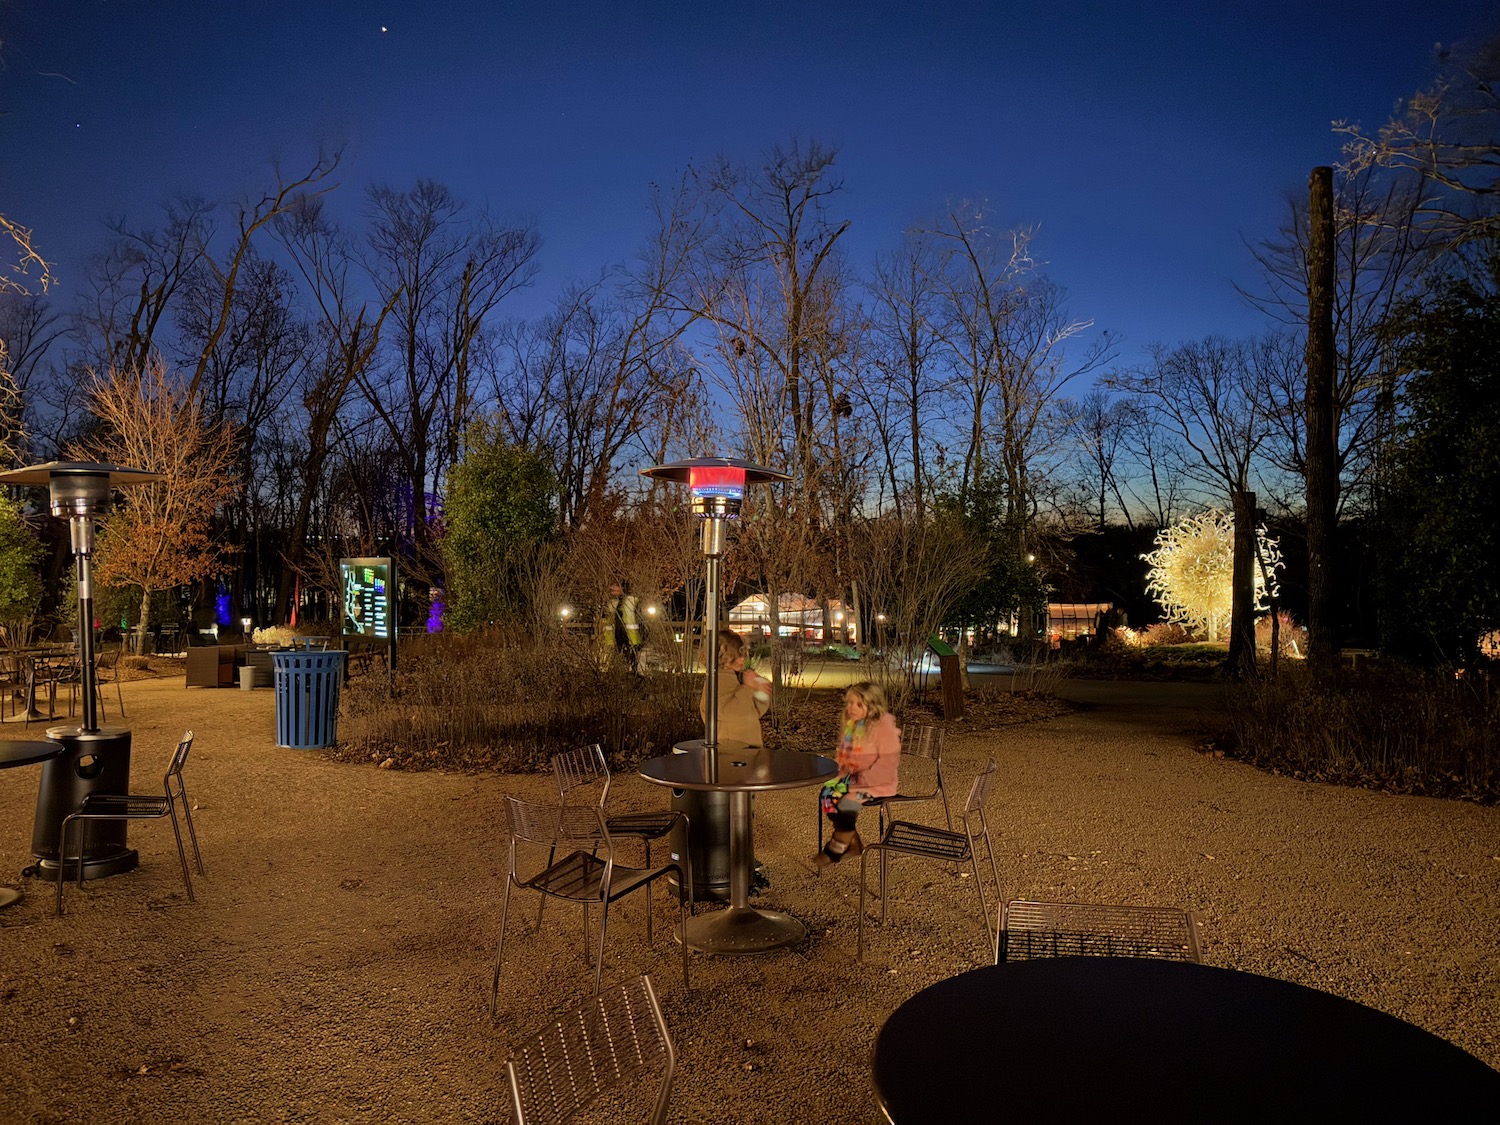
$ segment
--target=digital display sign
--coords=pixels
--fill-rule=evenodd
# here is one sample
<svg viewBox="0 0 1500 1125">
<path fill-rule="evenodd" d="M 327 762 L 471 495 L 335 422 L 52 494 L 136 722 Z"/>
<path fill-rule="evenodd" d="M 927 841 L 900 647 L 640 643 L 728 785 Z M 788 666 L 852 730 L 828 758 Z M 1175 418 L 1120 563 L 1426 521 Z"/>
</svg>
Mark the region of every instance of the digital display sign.
<svg viewBox="0 0 1500 1125">
<path fill-rule="evenodd" d="M 389 640 L 395 635 L 395 588 L 396 578 L 394 557 L 376 558 L 350 558 L 340 560 L 342 584 L 342 633 L 346 636 L 359 636 Z"/>
</svg>

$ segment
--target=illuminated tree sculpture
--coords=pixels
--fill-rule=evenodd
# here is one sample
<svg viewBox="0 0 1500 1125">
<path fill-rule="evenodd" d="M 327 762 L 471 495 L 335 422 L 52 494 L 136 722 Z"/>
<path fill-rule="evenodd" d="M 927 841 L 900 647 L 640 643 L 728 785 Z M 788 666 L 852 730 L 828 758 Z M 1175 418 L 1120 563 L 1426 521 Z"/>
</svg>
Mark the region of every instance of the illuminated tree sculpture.
<svg viewBox="0 0 1500 1125">
<path fill-rule="evenodd" d="M 1232 515 L 1212 509 L 1162 530 L 1156 537 L 1156 550 L 1142 557 L 1152 566 L 1146 588 L 1166 609 L 1168 621 L 1177 622 L 1204 633 L 1209 641 L 1217 641 L 1227 629 L 1231 618 L 1234 528 Z M 1257 545 L 1260 562 L 1255 573 L 1255 611 L 1265 610 L 1264 598 L 1276 593 L 1275 574 L 1282 564 L 1277 544 L 1257 529 Z"/>
</svg>

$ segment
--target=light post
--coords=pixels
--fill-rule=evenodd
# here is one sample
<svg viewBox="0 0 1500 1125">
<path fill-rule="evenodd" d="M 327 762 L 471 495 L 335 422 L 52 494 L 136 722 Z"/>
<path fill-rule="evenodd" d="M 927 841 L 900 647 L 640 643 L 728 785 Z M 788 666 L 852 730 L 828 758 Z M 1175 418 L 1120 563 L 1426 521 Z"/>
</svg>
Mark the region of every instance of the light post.
<svg viewBox="0 0 1500 1125">
<path fill-rule="evenodd" d="M 163 476 L 143 470 L 98 463 L 53 462 L 0 473 L 0 484 L 49 486 L 51 514 L 69 521 L 71 546 L 77 568 L 78 646 L 82 700 L 80 725 L 48 728 L 47 737 L 64 745 L 64 752 L 44 764 L 33 830 L 32 850 L 42 877 L 61 878 L 62 857 L 57 853 L 61 823 L 92 792 L 128 794 L 131 734 L 125 728 L 99 727 L 95 658 L 92 565 L 95 523 L 112 511 L 112 490 L 161 480 Z M 91 834 L 81 861 L 84 878 L 96 878 L 123 872 L 138 866 L 138 854 L 125 846 L 126 822 L 103 821 Z M 71 860 L 67 870 L 77 869 Z"/>
</svg>

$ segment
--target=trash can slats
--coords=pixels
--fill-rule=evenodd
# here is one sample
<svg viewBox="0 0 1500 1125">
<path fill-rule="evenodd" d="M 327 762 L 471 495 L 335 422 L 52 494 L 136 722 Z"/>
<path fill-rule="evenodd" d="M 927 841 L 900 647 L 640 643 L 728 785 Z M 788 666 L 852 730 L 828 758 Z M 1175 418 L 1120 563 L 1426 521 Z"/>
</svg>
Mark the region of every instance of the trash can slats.
<svg viewBox="0 0 1500 1125">
<path fill-rule="evenodd" d="M 336 741 L 339 692 L 343 677 L 343 662 L 347 655 L 343 650 L 325 651 L 293 651 L 273 653 L 276 699 L 277 746 L 291 748 L 320 748 L 334 745 Z"/>
</svg>

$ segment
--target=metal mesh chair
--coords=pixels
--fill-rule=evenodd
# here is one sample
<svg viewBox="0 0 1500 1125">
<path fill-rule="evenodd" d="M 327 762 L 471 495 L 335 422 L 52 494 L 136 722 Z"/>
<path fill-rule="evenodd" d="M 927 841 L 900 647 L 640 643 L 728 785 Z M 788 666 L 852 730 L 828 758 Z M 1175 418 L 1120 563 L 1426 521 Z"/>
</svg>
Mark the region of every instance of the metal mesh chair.
<svg viewBox="0 0 1500 1125">
<path fill-rule="evenodd" d="M 890 805 L 921 802 L 942 799 L 947 829 L 953 831 L 951 811 L 944 784 L 942 765 L 943 728 L 932 724 L 913 724 L 903 729 L 901 736 L 901 782 L 903 786 L 913 781 L 912 790 L 874 799 L 867 807 L 876 807 L 879 811 L 879 834 L 884 835 Z M 824 847 L 823 829 L 826 818 L 818 809 L 817 814 L 817 852 Z M 916 761 L 931 762 L 930 772 L 922 768 L 920 781 L 911 777 L 911 766 Z M 930 780 L 931 789 L 926 788 Z"/>
<path fill-rule="evenodd" d="M 998 766 L 992 757 L 986 768 L 975 778 L 962 812 L 962 831 L 951 831 L 905 821 L 892 821 L 876 844 L 867 846 L 862 854 L 857 932 L 857 958 L 862 959 L 867 864 L 872 853 L 879 852 L 881 913 L 882 926 L 886 923 L 889 898 L 887 883 L 888 859 L 893 854 L 907 854 L 956 864 L 968 862 L 972 867 L 988 947 L 994 944 L 989 911 L 977 858 L 977 842 L 982 839 L 985 844 L 998 901 L 1000 894 L 1000 882 L 985 811 L 985 803 Z"/>
<path fill-rule="evenodd" d="M 561 806 L 523 801 L 506 795 L 505 807 L 510 839 L 508 863 L 496 960 L 492 980 L 491 1013 L 496 1011 L 511 887 L 535 890 L 541 894 L 583 906 L 585 953 L 589 953 L 589 911 L 594 904 L 601 907 L 598 947 L 595 963 L 594 995 L 599 995 L 610 904 L 639 889 L 647 888 L 646 927 L 648 944 L 652 939 L 649 883 L 674 871 L 677 875 L 680 918 L 685 924 L 691 895 L 691 874 L 676 862 L 649 868 L 634 868 L 615 864 L 613 841 L 598 806 Z M 527 845 L 539 853 L 542 846 L 550 849 L 546 866 L 527 879 L 518 875 L 518 861 Z M 688 950 L 682 942 L 684 984 L 688 985 Z M 559 846 L 575 848 L 560 859 L 555 859 Z"/>
<path fill-rule="evenodd" d="M 597 792 L 597 807 L 605 812 L 612 779 L 601 744 L 594 744 L 561 752 L 550 759 L 558 786 L 561 805 L 569 805 L 583 792 Z M 612 837 L 630 837 L 643 841 L 645 866 L 651 867 L 651 845 L 653 841 L 669 835 L 680 822 L 684 827 L 684 839 L 690 838 L 687 814 L 674 810 L 605 815 L 605 828 Z M 541 920 L 547 897 L 542 895 L 538 905 L 538 925 Z"/>
<path fill-rule="evenodd" d="M 1167 907 L 1014 901 L 1004 905 L 997 936 L 995 955 L 996 964 L 1044 957 L 1083 956 L 1143 957 L 1202 963 L 1201 948 L 1196 917 L 1189 911 Z"/>
<path fill-rule="evenodd" d="M 86 794 L 78 810 L 63 818 L 59 836 L 58 863 L 57 914 L 63 914 L 62 898 L 66 872 L 67 842 L 71 825 L 76 821 L 80 823 L 78 857 L 78 879 L 80 890 L 83 885 L 88 823 L 95 820 L 128 820 L 170 817 L 176 841 L 184 882 L 189 900 L 195 899 L 177 813 L 179 803 L 187 825 L 199 876 L 205 874 L 182 773 L 194 739 L 193 731 L 188 730 L 175 750 L 164 778 L 164 796 L 93 793 Z"/>
<path fill-rule="evenodd" d="M 666 1120 L 675 1068 L 675 1051 L 648 975 L 643 975 L 613 987 L 580 1006 L 571 1009 L 528 1038 L 516 1056 L 505 1064 L 516 1125 L 546 1125 L 570 1120 L 602 1094 L 640 1076 L 660 1071 L 662 1076 L 651 1122 L 660 1125 Z"/>
<path fill-rule="evenodd" d="M 111 647 L 100 646 L 95 655 L 95 676 L 96 696 L 101 718 L 105 715 L 104 696 L 104 686 L 112 682 L 116 688 L 118 709 L 122 720 L 125 716 L 120 678 L 124 644 L 123 639 Z"/>
<path fill-rule="evenodd" d="M 553 756 L 551 762 L 558 785 L 561 804 L 574 803 L 580 790 L 597 788 L 597 807 L 606 813 L 606 829 L 613 837 L 627 836 L 642 840 L 645 848 L 645 862 L 649 866 L 651 862 L 651 842 L 666 836 L 680 823 L 686 823 L 687 815 L 679 811 L 665 810 L 609 815 L 605 809 L 612 779 L 601 745 L 595 743 L 586 747 L 562 752 Z"/>
</svg>

